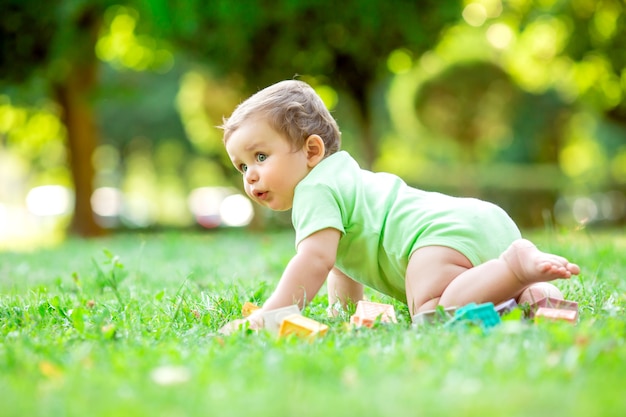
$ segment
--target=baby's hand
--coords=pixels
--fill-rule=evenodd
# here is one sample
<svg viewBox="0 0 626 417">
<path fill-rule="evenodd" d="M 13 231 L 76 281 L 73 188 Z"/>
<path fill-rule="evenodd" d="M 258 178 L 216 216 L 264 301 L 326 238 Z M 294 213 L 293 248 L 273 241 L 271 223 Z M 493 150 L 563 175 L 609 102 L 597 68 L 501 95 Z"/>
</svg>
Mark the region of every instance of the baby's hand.
<svg viewBox="0 0 626 417">
<path fill-rule="evenodd" d="M 225 335 L 229 335 L 239 330 L 247 321 L 246 319 L 237 319 L 232 321 L 221 327 L 218 331 L 221 334 Z"/>
<path fill-rule="evenodd" d="M 249 328 L 253 330 L 258 330 L 263 328 L 263 320 L 259 309 L 246 318 L 234 320 L 221 327 L 218 331 L 221 334 L 225 335 L 229 335 L 239 330 L 243 326 L 247 323 L 249 323 Z"/>
</svg>

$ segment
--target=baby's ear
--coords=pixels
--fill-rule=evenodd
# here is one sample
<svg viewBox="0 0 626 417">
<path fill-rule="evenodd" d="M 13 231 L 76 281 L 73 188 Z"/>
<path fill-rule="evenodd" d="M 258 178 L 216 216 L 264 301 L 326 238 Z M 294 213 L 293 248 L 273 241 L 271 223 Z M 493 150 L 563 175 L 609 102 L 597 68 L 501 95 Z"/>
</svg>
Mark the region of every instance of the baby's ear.
<svg viewBox="0 0 626 417">
<path fill-rule="evenodd" d="M 322 139 L 319 135 L 311 135 L 306 139 L 304 147 L 307 154 L 308 163 L 311 168 L 315 166 L 324 158 L 325 154 L 325 145 Z"/>
</svg>

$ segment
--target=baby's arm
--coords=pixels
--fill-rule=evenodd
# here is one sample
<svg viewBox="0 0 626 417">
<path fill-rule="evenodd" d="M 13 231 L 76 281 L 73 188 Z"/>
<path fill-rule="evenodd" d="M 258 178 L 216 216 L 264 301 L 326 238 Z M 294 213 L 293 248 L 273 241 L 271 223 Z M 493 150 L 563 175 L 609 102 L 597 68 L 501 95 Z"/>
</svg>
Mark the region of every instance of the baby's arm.
<svg viewBox="0 0 626 417">
<path fill-rule="evenodd" d="M 282 276 L 276 289 L 263 306 L 263 310 L 270 310 L 298 303 L 299 308 L 304 308 L 305 303 L 315 296 L 325 281 L 335 262 L 340 233 L 337 229 L 327 228 L 313 234 L 301 241 L 298 246 L 296 255 L 289 262 Z"/>
<path fill-rule="evenodd" d="M 345 309 L 347 304 L 352 303 L 356 303 L 363 299 L 363 285 L 355 281 L 336 268 L 333 268 L 328 276 L 327 288 L 328 290 L 329 313 L 334 316 L 338 314 L 338 312 L 335 308 L 335 304 L 339 301 L 341 307 Z"/>
<path fill-rule="evenodd" d="M 307 301 L 311 300 L 316 295 L 334 266 L 339 239 L 341 235 L 337 229 L 328 228 L 317 232 L 304 239 L 299 243 L 296 254 L 290 261 L 285 269 L 277 287 L 265 303 L 262 308 L 257 310 L 246 319 L 238 319 L 227 324 L 220 329 L 220 333 L 229 334 L 236 330 L 248 320 L 250 327 L 254 329 L 263 327 L 263 321 L 262 316 L 263 312 L 278 308 L 296 304 L 302 309 Z"/>
</svg>

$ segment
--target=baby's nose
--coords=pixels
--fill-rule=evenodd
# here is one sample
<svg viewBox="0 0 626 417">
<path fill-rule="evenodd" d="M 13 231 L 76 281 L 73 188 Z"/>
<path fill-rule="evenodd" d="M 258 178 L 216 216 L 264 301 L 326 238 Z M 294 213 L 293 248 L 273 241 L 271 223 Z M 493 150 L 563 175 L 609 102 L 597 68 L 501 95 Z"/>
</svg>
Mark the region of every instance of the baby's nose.
<svg viewBox="0 0 626 417">
<path fill-rule="evenodd" d="M 256 170 L 249 167 L 245 174 L 245 178 L 247 182 L 251 184 L 256 182 L 257 180 L 258 182 L 258 174 Z"/>
</svg>

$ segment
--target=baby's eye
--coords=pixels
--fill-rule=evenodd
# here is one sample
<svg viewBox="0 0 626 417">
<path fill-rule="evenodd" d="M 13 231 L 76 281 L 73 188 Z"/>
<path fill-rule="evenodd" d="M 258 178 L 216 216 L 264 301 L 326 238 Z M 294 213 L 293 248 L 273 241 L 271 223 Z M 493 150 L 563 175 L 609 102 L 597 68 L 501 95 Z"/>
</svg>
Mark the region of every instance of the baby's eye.
<svg viewBox="0 0 626 417">
<path fill-rule="evenodd" d="M 241 164 L 239 167 L 240 172 L 245 173 L 247 170 L 247 165 L 245 164 Z"/>
<path fill-rule="evenodd" d="M 267 159 L 267 155 L 262 153 L 258 153 L 260 154 L 257 154 L 257 160 L 258 162 L 262 162 L 266 160 Z"/>
</svg>

